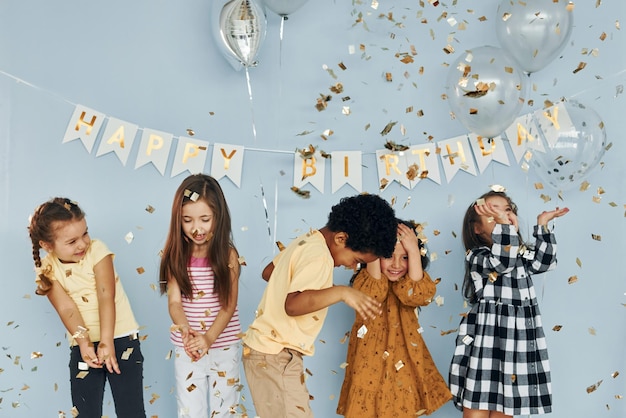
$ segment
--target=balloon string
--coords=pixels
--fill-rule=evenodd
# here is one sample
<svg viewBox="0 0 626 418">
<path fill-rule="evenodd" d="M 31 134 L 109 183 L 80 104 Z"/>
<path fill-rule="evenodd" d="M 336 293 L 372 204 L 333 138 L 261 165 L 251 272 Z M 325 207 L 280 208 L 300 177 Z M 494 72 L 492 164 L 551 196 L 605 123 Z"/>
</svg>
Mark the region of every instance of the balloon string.
<svg viewBox="0 0 626 418">
<path fill-rule="evenodd" d="M 266 221 L 268 232 L 268 236 L 271 240 L 272 235 L 271 232 L 269 215 L 266 197 L 265 195 L 264 188 L 262 183 L 260 183 L 261 192 L 262 200 L 264 208 Z"/>
<path fill-rule="evenodd" d="M 253 104 L 252 91 L 249 70 L 247 66 L 245 68 L 246 75 L 247 85 L 249 96 L 250 106 L 252 121 L 252 127 L 254 139 L 255 143 L 256 141 L 257 135 L 255 123 L 254 112 Z"/>
<path fill-rule="evenodd" d="M 286 19 L 286 16 L 281 16 L 281 21 L 279 35 L 279 66 L 282 67 L 282 46 L 284 30 L 284 23 Z"/>
</svg>

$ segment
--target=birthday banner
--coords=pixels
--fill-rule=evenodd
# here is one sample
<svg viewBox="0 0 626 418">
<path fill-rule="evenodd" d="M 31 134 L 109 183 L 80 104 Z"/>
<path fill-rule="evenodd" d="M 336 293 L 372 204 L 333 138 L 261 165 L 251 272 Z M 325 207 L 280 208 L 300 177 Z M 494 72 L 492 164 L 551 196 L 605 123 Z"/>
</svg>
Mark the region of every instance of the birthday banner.
<svg viewBox="0 0 626 418">
<path fill-rule="evenodd" d="M 562 102 L 545 109 L 521 116 L 504 132 L 504 137 L 484 138 L 471 133 L 431 143 L 399 147 L 395 146 L 375 151 L 379 186 L 381 192 L 395 182 L 408 189 L 413 189 L 420 181 L 428 179 L 440 185 L 446 180 L 449 184 L 460 170 L 475 176 L 483 173 L 493 161 L 510 167 L 506 143 L 511 150 L 516 163 L 526 170 L 534 152 L 545 152 L 545 146 L 557 142 L 560 132 L 566 132 L 574 127 L 565 107 Z M 96 156 L 114 153 L 123 165 L 127 165 L 130 153 L 134 146 L 138 146 L 138 152 L 134 165 L 135 170 L 151 163 L 161 175 L 165 176 L 170 155 L 174 154 L 169 169 L 171 178 L 185 172 L 193 173 L 208 172 L 216 179 L 229 178 L 237 187 L 241 186 L 245 147 L 222 143 L 213 143 L 211 154 L 209 141 L 182 136 L 176 137 L 172 134 L 147 128 L 140 128 L 135 124 L 109 116 L 81 105 L 76 106 L 63 138 L 63 143 L 80 140 L 88 153 L 92 153 L 99 138 Z M 331 167 L 332 194 L 347 184 L 359 192 L 363 192 L 363 153 L 359 151 L 336 151 L 326 154 L 310 146 L 308 150 L 297 150 L 293 152 L 293 187 L 299 189 L 309 184 L 323 194 L 327 165 Z M 205 170 L 210 155 L 210 171 Z M 263 152 L 286 152 L 275 150 L 263 150 Z"/>
</svg>

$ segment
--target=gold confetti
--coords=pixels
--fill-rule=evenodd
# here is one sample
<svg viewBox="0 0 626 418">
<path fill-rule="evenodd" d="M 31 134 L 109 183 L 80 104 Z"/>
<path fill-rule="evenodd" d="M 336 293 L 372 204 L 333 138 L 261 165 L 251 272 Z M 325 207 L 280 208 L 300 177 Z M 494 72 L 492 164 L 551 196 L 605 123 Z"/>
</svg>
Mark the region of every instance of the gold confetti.
<svg viewBox="0 0 626 418">
<path fill-rule="evenodd" d="M 189 136 L 194 136 L 195 134 L 194 130 L 189 128 L 186 131 Z"/>
<path fill-rule="evenodd" d="M 145 269 L 143 267 L 140 267 L 136 268 L 136 270 L 138 274 L 142 274 L 145 273 Z"/>
<path fill-rule="evenodd" d="M 592 327 L 591 326 L 588 330 L 589 334 L 595 336 L 596 336 L 596 329 Z"/>
<path fill-rule="evenodd" d="M 187 388 L 186 388 L 188 392 L 191 392 L 196 389 L 196 385 L 194 384 L 189 385 Z"/>
<path fill-rule="evenodd" d="M 145 208 L 146 211 L 150 213 L 154 213 L 155 209 L 153 206 L 149 205 Z"/>
<path fill-rule="evenodd" d="M 399 360 L 395 365 L 396 371 L 400 371 L 399 370 L 404 367 L 404 362 L 403 364 L 402 360 Z"/>
<path fill-rule="evenodd" d="M 601 235 L 591 234 L 593 240 L 600 241 L 601 241 Z"/>
<path fill-rule="evenodd" d="M 582 61 L 578 64 L 577 68 L 572 72 L 575 74 L 584 69 L 586 66 L 587 65 L 586 62 L 582 62 Z"/>
<path fill-rule="evenodd" d="M 602 381 L 603 380 L 601 380 L 596 383 L 588 387 L 587 388 L 586 390 L 588 394 L 593 392 L 601 385 Z"/>
<path fill-rule="evenodd" d="M 80 379 L 84 379 L 88 374 L 90 372 L 86 371 L 80 371 L 76 376 L 76 378 Z"/>
<path fill-rule="evenodd" d="M 291 190 L 299 196 L 303 198 L 303 199 L 307 199 L 310 198 L 310 192 L 311 191 L 303 190 L 295 186 L 293 186 L 289 189 Z"/>
<path fill-rule="evenodd" d="M 387 124 L 381 132 L 380 131 L 381 136 L 384 136 L 390 133 L 392 129 L 397 123 L 397 121 L 393 121 L 388 123 Z"/>
<path fill-rule="evenodd" d="M 575 275 L 574 275 L 568 278 L 568 284 L 572 284 L 578 281 L 578 277 Z"/>
<path fill-rule="evenodd" d="M 398 151 L 404 151 L 409 149 L 409 147 L 404 145 L 396 144 L 395 142 L 391 141 L 387 141 L 384 145 L 385 148 L 395 152 Z"/>
<path fill-rule="evenodd" d="M 562 329 L 562 325 L 555 325 L 552 329 L 552 330 L 557 332 L 561 330 Z"/>
<path fill-rule="evenodd" d="M 31 355 L 31 359 L 41 358 L 44 355 L 40 352 L 32 352 Z"/>
<path fill-rule="evenodd" d="M 498 280 L 497 279 L 498 277 L 497 272 L 494 271 L 489 273 L 488 278 L 489 282 L 493 283 Z"/>
<path fill-rule="evenodd" d="M 123 360 L 128 360 L 130 357 L 134 349 L 133 347 L 129 347 L 122 353 L 121 358 Z"/>
</svg>

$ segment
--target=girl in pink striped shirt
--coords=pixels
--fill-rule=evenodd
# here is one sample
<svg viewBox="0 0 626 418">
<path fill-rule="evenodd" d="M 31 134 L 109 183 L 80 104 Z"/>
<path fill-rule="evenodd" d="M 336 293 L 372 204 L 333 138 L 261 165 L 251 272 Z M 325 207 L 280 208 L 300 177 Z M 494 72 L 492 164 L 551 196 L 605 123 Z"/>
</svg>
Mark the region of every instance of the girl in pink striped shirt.
<svg viewBox="0 0 626 418">
<path fill-rule="evenodd" d="M 238 411 L 240 384 L 240 352 L 239 335 L 241 331 L 237 308 L 238 282 L 240 271 L 239 256 L 232 240 L 230 213 L 222 190 L 218 182 L 208 175 L 196 174 L 188 177 L 181 183 L 174 196 L 170 226 L 160 265 L 160 289 L 162 294 L 167 293 L 169 313 L 172 319 L 171 340 L 176 347 L 175 366 L 178 418 L 204 418 L 216 416 L 228 416 Z"/>
</svg>

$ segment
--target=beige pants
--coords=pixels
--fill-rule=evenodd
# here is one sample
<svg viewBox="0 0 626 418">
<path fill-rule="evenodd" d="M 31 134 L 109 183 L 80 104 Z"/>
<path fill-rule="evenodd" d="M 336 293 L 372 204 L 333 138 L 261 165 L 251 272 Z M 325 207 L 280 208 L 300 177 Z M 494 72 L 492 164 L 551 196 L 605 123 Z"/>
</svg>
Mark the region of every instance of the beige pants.
<svg viewBox="0 0 626 418">
<path fill-rule="evenodd" d="M 313 414 L 309 404 L 309 393 L 305 384 L 302 354 L 295 350 L 289 349 L 284 349 L 278 354 L 267 354 L 259 352 L 244 346 L 242 359 L 246 378 L 256 411 L 256 415 L 262 418 L 312 418 Z"/>
</svg>

